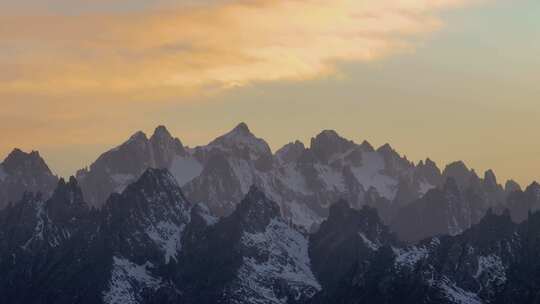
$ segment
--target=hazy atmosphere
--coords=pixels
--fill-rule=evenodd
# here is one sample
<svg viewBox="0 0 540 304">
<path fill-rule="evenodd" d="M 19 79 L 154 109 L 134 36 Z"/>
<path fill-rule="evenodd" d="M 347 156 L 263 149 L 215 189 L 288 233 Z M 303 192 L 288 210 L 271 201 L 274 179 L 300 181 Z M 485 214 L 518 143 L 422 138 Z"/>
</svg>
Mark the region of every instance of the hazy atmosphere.
<svg viewBox="0 0 540 304">
<path fill-rule="evenodd" d="M 0 303 L 17 304 L 540 304 L 540 0 L 0 0 Z"/>
<path fill-rule="evenodd" d="M 121 143 L 139 129 L 151 134 L 155 126 L 163 124 L 187 146 L 205 144 L 244 120 L 256 135 L 265 139 L 274 150 L 298 138 L 306 143 L 323 129 L 331 129 L 360 143 L 365 139 L 377 147 L 387 142 L 414 162 L 429 157 L 442 166 L 450 161 L 462 160 L 479 172 L 492 167 L 500 180 L 512 178 L 525 185 L 540 178 L 540 142 L 538 138 L 540 111 L 540 2 L 535 0 L 499 0 L 265 1 L 88 1 L 76 0 L 14 1 L 0 0 L 0 157 L 5 157 L 14 147 L 40 151 L 56 174 L 66 176 L 91 163 L 100 153 Z"/>
</svg>

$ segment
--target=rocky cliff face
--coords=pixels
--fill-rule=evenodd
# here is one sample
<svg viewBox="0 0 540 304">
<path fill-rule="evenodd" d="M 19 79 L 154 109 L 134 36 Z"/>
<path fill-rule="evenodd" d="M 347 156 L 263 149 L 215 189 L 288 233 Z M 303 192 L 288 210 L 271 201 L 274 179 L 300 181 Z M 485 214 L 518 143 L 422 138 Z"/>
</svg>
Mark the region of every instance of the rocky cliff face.
<svg viewBox="0 0 540 304">
<path fill-rule="evenodd" d="M 376 209 L 368 206 L 353 208 L 343 199 L 331 205 L 327 217 L 312 235 L 283 216 L 280 206 L 255 185 L 251 187 L 232 213 L 222 218 L 214 217 L 205 204 L 194 204 L 185 197 L 175 177 L 165 169 L 147 169 L 138 180 L 128 186 L 119 194 L 112 194 L 101 210 L 93 209 L 85 201 L 78 181 L 74 178 L 59 181 L 50 198 L 27 192 L 17 204 L 12 204 L 0 212 L 0 291 L 3 300 L 12 303 L 262 303 L 532 303 L 539 297 L 540 213 L 529 212 L 521 224 L 513 223 L 509 210 L 497 215 L 490 209 L 476 224 L 455 234 L 430 237 L 414 244 L 407 244 L 399 240 L 381 220 Z M 442 201 L 457 209 L 463 209 L 459 185 L 450 179 L 442 190 L 432 190 L 425 196 L 444 196 L 434 201 Z M 536 194 L 532 185 L 525 196 Z"/>
<path fill-rule="evenodd" d="M 127 186 L 121 194 L 113 194 L 100 210 L 91 209 L 84 199 L 76 178 L 72 178 L 67 182 L 61 179 L 51 198 L 44 201 L 41 196 L 29 193 L 19 202 L 0 212 L 0 269 L 4 272 L 0 282 L 0 292 L 9 303 L 176 303 L 245 303 L 249 302 L 270 303 L 298 303 L 308 299 L 321 289 L 310 268 L 307 236 L 282 217 L 278 205 L 253 186 L 230 216 L 220 219 L 212 216 L 205 205 L 194 205 L 185 198 L 175 178 L 166 170 L 147 169 L 136 182 Z"/>
<path fill-rule="evenodd" d="M 345 198 L 356 210 L 366 205 L 377 209 L 381 218 L 403 239 L 413 241 L 439 234 L 457 234 L 478 222 L 490 207 L 500 213 L 506 206 L 507 197 L 520 188 L 510 181 L 503 187 L 499 184 L 493 171 L 487 170 L 482 178 L 460 161 L 449 164 L 442 172 L 430 159 L 413 164 L 387 144 L 375 149 L 367 142 L 359 144 L 344 138 L 332 130 L 326 130 L 311 139 L 309 148 L 297 140 L 272 153 L 267 143 L 253 134 L 245 123 L 241 123 L 229 132 L 202 146 L 191 149 L 186 148 L 163 127 L 158 127 L 149 140 L 142 132 L 135 133 L 127 142 L 112 150 L 105 153 L 87 169 L 80 170 L 77 175 L 86 198 L 94 206 L 102 206 L 110 194 L 124 190 L 126 185 L 137 180 L 147 168 L 164 168 L 169 170 L 190 201 L 206 205 L 212 215 L 221 217 L 230 215 L 249 190 L 251 185 L 255 185 L 279 205 L 282 215 L 307 231 L 315 229 L 328 215 L 331 204 Z M 514 194 L 512 212 L 515 220 L 521 220 L 532 207 L 515 202 L 518 198 Z M 454 188 L 449 185 L 449 180 L 453 180 Z"/>
<path fill-rule="evenodd" d="M 371 189 L 371 193 L 384 199 L 388 205 L 404 204 L 416 199 L 429 189 L 435 187 L 436 178 L 431 178 L 437 171 L 423 165 L 417 167 L 397 154 L 388 144 L 375 151 L 368 142 L 357 144 L 338 135 L 335 131 L 325 130 L 312 139 L 308 149 L 299 141 L 285 145 L 273 155 L 266 143 L 252 134 L 245 124 L 241 124 L 230 132 L 218 138 L 207 146 L 196 148 L 194 153 L 198 159 L 202 161 L 204 168 L 200 175 L 184 186 L 185 193 L 192 201 L 206 203 L 212 212 L 219 216 L 230 214 L 241 197 L 247 193 L 250 185 L 254 184 L 280 205 L 282 214 L 307 230 L 321 222 L 327 215 L 329 206 L 343 197 L 358 208 L 366 203 L 366 192 Z M 387 213 L 389 219 L 396 212 Z"/>
<path fill-rule="evenodd" d="M 337 263 L 337 267 L 329 267 L 326 272 L 314 271 L 325 288 L 312 299 L 312 303 L 507 303 L 533 303 L 538 296 L 538 278 L 535 274 L 540 269 L 538 261 L 530 259 L 538 253 L 538 242 L 540 235 L 538 228 L 538 214 L 531 216 L 522 224 L 513 223 L 508 212 L 498 216 L 489 210 L 485 217 L 476 225 L 458 235 L 428 238 L 415 245 L 402 245 L 389 238 L 384 242 L 375 237 L 369 238 L 367 244 L 373 244 L 371 252 L 365 250 L 365 244 L 357 245 L 344 245 L 347 251 L 338 245 L 347 243 L 334 241 L 335 237 L 326 239 L 327 246 L 311 246 L 309 250 L 314 250 L 314 254 L 320 254 L 328 250 L 337 258 L 326 259 Z M 327 222 L 343 219 L 343 215 L 331 215 Z M 357 211 L 344 209 L 351 218 Z M 337 226 L 332 229 L 336 235 L 340 233 L 341 228 Z M 319 268 L 314 260 L 314 269 Z M 377 223 L 373 227 L 377 227 L 381 224 Z M 527 262 L 530 267 L 525 269 Z M 321 263 L 324 270 L 325 263 Z"/>
<path fill-rule="evenodd" d="M 80 183 L 87 200 L 92 206 L 101 207 L 106 201 L 111 193 L 118 193 L 123 191 L 127 185 L 135 181 L 149 168 L 168 169 L 181 186 L 201 173 L 202 168 L 198 161 L 189 154 L 178 138 L 173 138 L 165 127 L 158 126 L 149 140 L 144 132 L 138 132 L 133 135 L 125 142 L 119 146 L 102 154 L 90 167 L 79 170 L 76 175 Z"/>
<path fill-rule="evenodd" d="M 257 188 L 251 187 L 247 195 L 231 215 L 222 219 L 218 222 L 205 220 L 193 221 L 186 233 L 183 253 L 179 267 L 179 285 L 187 287 L 186 303 L 298 303 L 308 299 L 321 288 L 311 271 L 308 253 L 308 244 L 307 237 L 280 216 L 279 206 L 268 198 Z"/>
</svg>

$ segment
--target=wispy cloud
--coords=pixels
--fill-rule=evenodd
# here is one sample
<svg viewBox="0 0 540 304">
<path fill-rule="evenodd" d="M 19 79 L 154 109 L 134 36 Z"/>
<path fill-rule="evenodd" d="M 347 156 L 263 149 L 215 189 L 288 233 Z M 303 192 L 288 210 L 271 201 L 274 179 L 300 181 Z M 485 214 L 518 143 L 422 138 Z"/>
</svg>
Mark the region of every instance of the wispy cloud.
<svg viewBox="0 0 540 304">
<path fill-rule="evenodd" d="M 303 80 L 333 73 L 337 61 L 369 61 L 414 48 L 413 40 L 438 30 L 442 25 L 439 15 L 442 11 L 478 2 L 474 0 L 386 0 L 368 1 L 336 0 L 332 1 L 312 0 L 273 1 L 267 0 L 241 1 L 203 1 L 196 5 L 191 1 L 159 1 L 152 7 L 140 5 L 124 11 L 118 9 L 120 0 L 107 3 L 99 1 L 87 11 L 80 11 L 76 14 L 37 8 L 27 12 L 17 6 L 0 14 L 0 93 L 34 92 L 42 94 L 117 93 L 136 94 L 140 92 L 151 92 L 164 95 L 198 91 L 202 88 L 227 88 L 259 81 L 290 80 Z M 48 0 L 58 6 L 60 0 Z"/>
</svg>

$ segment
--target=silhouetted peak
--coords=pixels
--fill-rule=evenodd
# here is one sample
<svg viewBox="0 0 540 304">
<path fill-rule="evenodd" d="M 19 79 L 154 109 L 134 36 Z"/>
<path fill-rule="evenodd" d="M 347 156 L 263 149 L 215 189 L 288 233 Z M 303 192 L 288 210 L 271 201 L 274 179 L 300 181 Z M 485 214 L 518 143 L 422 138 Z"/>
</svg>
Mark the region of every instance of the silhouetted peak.
<svg viewBox="0 0 540 304">
<path fill-rule="evenodd" d="M 158 167 L 168 167 L 174 155 L 180 155 L 184 156 L 186 153 L 184 148 L 182 144 L 178 138 L 173 138 L 165 126 L 161 125 L 155 129 L 150 141 L 154 150 L 155 166 Z"/>
<path fill-rule="evenodd" d="M 67 182 L 63 177 L 59 179 L 57 186 L 52 195 L 50 200 L 47 203 L 51 213 L 51 216 L 57 219 L 63 218 L 66 219 L 70 217 L 71 212 L 84 212 L 88 210 L 88 207 L 84 201 L 82 191 L 75 177 L 71 176 Z"/>
<path fill-rule="evenodd" d="M 242 158 L 251 159 L 256 159 L 262 156 L 271 158 L 272 154 L 269 146 L 263 139 L 259 138 L 252 134 L 245 123 L 241 123 L 232 130 L 224 135 L 221 136 L 212 141 L 207 147 L 217 147 L 224 151 L 226 151 Z"/>
<path fill-rule="evenodd" d="M 451 163 L 446 166 L 443 172 L 443 176 L 446 178 L 452 177 L 462 189 L 467 186 L 471 183 L 475 181 L 472 179 L 478 179 L 478 177 L 473 171 L 469 170 L 463 161 L 457 161 Z"/>
<path fill-rule="evenodd" d="M 239 217 L 246 227 L 244 228 L 252 232 L 257 231 L 264 231 L 264 230 L 271 220 L 280 216 L 280 208 L 276 203 L 267 198 L 265 194 L 256 186 L 252 185 L 249 190 L 249 191 L 239 205 L 233 215 Z"/>
<path fill-rule="evenodd" d="M 425 166 L 430 167 L 438 168 L 435 162 L 430 159 L 431 158 L 426 158 L 425 162 Z"/>
<path fill-rule="evenodd" d="M 18 148 L 14 148 L 8 155 L 6 159 L 6 160 L 12 158 L 26 157 L 30 155 L 30 153 L 27 153 Z"/>
<path fill-rule="evenodd" d="M 289 162 L 296 161 L 303 154 L 306 149 L 303 143 L 297 140 L 293 142 L 287 144 L 277 151 L 276 152 L 276 156 L 280 159 L 285 162 Z"/>
<path fill-rule="evenodd" d="M 134 184 L 141 185 L 155 185 L 165 183 L 174 185 L 176 183 L 174 177 L 170 174 L 168 170 L 162 169 L 148 168 L 140 177 Z"/>
<path fill-rule="evenodd" d="M 341 138 L 338 133 L 334 130 L 328 129 L 326 129 L 322 131 L 317 135 L 317 137 L 322 138 Z"/>
<path fill-rule="evenodd" d="M 113 210 L 123 212 L 127 209 L 136 209 L 144 211 L 148 208 L 152 208 L 156 212 L 161 212 L 165 209 L 167 210 L 179 207 L 184 208 L 192 205 L 187 200 L 182 192 L 175 179 L 166 169 L 160 169 L 148 168 L 140 177 L 138 180 L 131 184 L 119 195 L 111 195 L 107 202 L 107 206 Z"/>
<path fill-rule="evenodd" d="M 251 132 L 249 128 L 246 123 L 242 122 L 241 122 L 230 132 L 233 132 L 243 134 L 251 134 Z"/>
<path fill-rule="evenodd" d="M 148 139 L 145 133 L 141 131 L 138 131 L 135 133 L 129 138 L 128 143 L 131 142 L 146 142 Z"/>
<path fill-rule="evenodd" d="M 17 148 L 15 148 L 6 158 L 2 164 L 4 169 L 8 173 L 13 173 L 24 172 L 34 174 L 40 174 L 44 173 L 48 174 L 52 174 L 45 162 L 41 157 L 38 151 L 34 151 L 27 153 Z"/>
<path fill-rule="evenodd" d="M 389 143 L 385 143 L 385 144 L 381 146 L 376 150 L 381 153 L 395 152 L 394 150 Z"/>
<path fill-rule="evenodd" d="M 41 159 L 40 155 L 38 151 L 32 151 L 29 153 L 25 152 L 18 148 L 14 148 L 8 155 L 4 161 L 4 164 L 6 164 L 23 160 L 36 160 Z"/>
<path fill-rule="evenodd" d="M 442 182 L 440 169 L 437 166 L 432 160 L 428 158 L 423 161 L 419 161 L 415 169 L 415 179 L 419 182 L 426 182 L 434 186 L 440 186 Z"/>
<path fill-rule="evenodd" d="M 505 184 L 504 191 L 509 194 L 516 191 L 520 191 L 522 190 L 520 185 L 516 182 L 513 180 L 508 180 Z"/>
<path fill-rule="evenodd" d="M 154 138 L 172 138 L 171 134 L 170 133 L 164 125 L 159 125 L 154 131 L 153 135 L 151 136 Z"/>
<path fill-rule="evenodd" d="M 360 145 L 360 147 L 363 151 L 368 152 L 373 152 L 375 151 L 373 146 L 366 140 L 364 140 Z"/>
<path fill-rule="evenodd" d="M 537 181 L 533 181 L 529 187 L 535 188 L 539 188 L 540 186 L 540 185 Z"/>
<path fill-rule="evenodd" d="M 377 152 L 381 154 L 386 160 L 395 159 L 399 159 L 400 157 L 400 155 L 392 148 L 390 144 L 386 143 L 377 149 Z M 405 158 L 404 158 L 405 160 L 407 159 Z"/>
<path fill-rule="evenodd" d="M 484 177 L 485 182 L 491 184 L 495 185 L 497 184 L 497 180 L 495 175 L 493 171 L 493 170 L 490 169 L 485 172 Z"/>
<path fill-rule="evenodd" d="M 456 161 L 447 165 L 444 170 L 445 174 L 445 175 L 450 172 L 454 171 L 461 172 L 469 172 L 469 170 L 463 161 Z"/>
<path fill-rule="evenodd" d="M 326 161 L 333 155 L 337 153 L 342 153 L 354 147 L 355 145 L 353 142 L 342 137 L 334 130 L 324 130 L 315 137 L 311 139 L 310 148 L 319 159 Z"/>
<path fill-rule="evenodd" d="M 529 193 L 534 194 L 537 199 L 540 199 L 540 185 L 538 182 L 534 181 L 526 188 L 525 192 Z"/>
<path fill-rule="evenodd" d="M 80 191 L 80 188 L 77 180 L 74 176 L 70 176 L 70 177 L 67 182 L 64 178 L 60 178 L 58 181 L 56 189 L 55 188 L 55 193 L 58 192 L 70 191 L 71 192 L 76 192 Z"/>
</svg>

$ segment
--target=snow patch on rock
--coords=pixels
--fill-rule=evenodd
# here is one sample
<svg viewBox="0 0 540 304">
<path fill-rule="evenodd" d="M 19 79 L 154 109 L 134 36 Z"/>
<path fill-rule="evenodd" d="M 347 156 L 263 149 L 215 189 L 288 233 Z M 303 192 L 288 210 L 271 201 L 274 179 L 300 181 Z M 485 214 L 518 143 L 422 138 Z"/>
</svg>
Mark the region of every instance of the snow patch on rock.
<svg viewBox="0 0 540 304">
<path fill-rule="evenodd" d="M 242 243 L 259 254 L 254 257 L 244 258 L 243 264 L 238 272 L 239 278 L 238 287 L 231 292 L 242 299 L 243 303 L 287 303 L 290 299 L 286 297 L 291 296 L 298 301 L 302 296 L 312 297 L 321 287 L 310 269 L 310 260 L 308 254 L 308 240 L 304 235 L 289 226 L 281 220 L 273 219 L 263 233 L 245 233 L 242 238 Z M 289 289 L 286 295 L 275 287 L 281 283 L 286 283 Z"/>
<path fill-rule="evenodd" d="M 177 253 L 181 248 L 181 236 L 183 231 L 185 227 L 185 224 L 178 225 L 168 222 L 161 221 L 155 225 L 148 227 L 145 231 L 147 234 L 162 251 L 164 255 L 165 261 L 167 264 L 171 258 L 176 259 Z"/>
<path fill-rule="evenodd" d="M 390 200 L 394 199 L 396 194 L 398 181 L 382 173 L 385 168 L 384 159 L 376 152 L 364 152 L 362 155 L 362 165 L 358 167 L 353 167 L 352 172 L 360 184 L 366 189 L 373 187 L 377 190 L 380 195 Z"/>
<path fill-rule="evenodd" d="M 44 233 L 46 222 L 46 218 L 47 216 L 44 202 L 41 201 L 33 202 L 35 210 L 36 223 L 32 237 L 26 241 L 26 242 L 22 247 L 25 251 L 31 243 L 35 241 L 40 241 L 44 240 Z"/>
<path fill-rule="evenodd" d="M 459 304 L 481 304 L 483 303 L 477 294 L 467 291 L 455 285 L 451 280 L 446 277 L 444 277 L 435 284 L 445 294 L 448 299 L 454 303 Z"/>
<path fill-rule="evenodd" d="M 373 251 L 377 251 L 381 246 L 378 242 L 374 242 L 370 240 L 366 237 L 364 233 L 359 232 L 358 234 L 366 246 Z"/>
<path fill-rule="evenodd" d="M 109 288 L 103 294 L 103 301 L 107 304 L 136 304 L 141 303 L 140 293 L 143 289 L 148 288 L 155 290 L 161 285 L 161 280 L 153 276 L 149 271 L 153 266 L 151 263 L 147 263 L 140 265 L 133 263 L 126 259 L 117 257 L 113 257 L 113 267 L 109 284 Z"/>
<path fill-rule="evenodd" d="M 500 257 L 494 254 L 486 256 L 478 256 L 478 267 L 476 272 L 473 277 L 481 282 L 482 288 L 487 287 L 499 287 L 503 285 L 507 280 L 506 275 L 506 269 Z"/>
<path fill-rule="evenodd" d="M 427 248 L 423 246 L 419 247 L 413 246 L 405 249 L 395 249 L 394 252 L 396 255 L 395 262 L 395 266 L 399 267 L 403 267 L 412 268 L 421 260 L 427 257 L 429 252 Z"/>
<path fill-rule="evenodd" d="M 419 193 L 423 195 L 427 193 L 430 190 L 435 188 L 435 186 L 425 181 L 421 181 L 419 185 Z"/>
</svg>

